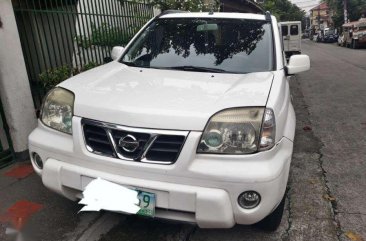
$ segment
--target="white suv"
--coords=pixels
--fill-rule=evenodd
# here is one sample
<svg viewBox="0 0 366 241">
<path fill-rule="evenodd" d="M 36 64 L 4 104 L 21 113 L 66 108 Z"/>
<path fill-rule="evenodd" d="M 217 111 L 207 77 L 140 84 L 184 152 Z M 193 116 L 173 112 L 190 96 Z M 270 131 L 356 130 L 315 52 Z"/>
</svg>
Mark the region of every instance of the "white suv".
<svg viewBox="0 0 366 241">
<path fill-rule="evenodd" d="M 286 65 L 276 19 L 269 14 L 225 13 L 186 13 L 168 12 L 155 17 L 144 26 L 125 48 L 115 47 L 111 53 L 114 61 L 71 78 L 50 91 L 44 101 L 38 126 L 29 137 L 29 149 L 34 169 L 41 177 L 46 187 L 73 200 L 81 199 L 83 190 L 93 180 L 98 178 L 139 191 L 141 215 L 192 222 L 203 228 L 229 228 L 237 224 L 257 224 L 269 230 L 275 230 L 280 223 L 284 207 L 284 198 L 292 154 L 295 128 L 295 116 L 290 96 L 288 76 L 309 69 L 310 61 L 307 55 L 294 55 Z"/>
</svg>

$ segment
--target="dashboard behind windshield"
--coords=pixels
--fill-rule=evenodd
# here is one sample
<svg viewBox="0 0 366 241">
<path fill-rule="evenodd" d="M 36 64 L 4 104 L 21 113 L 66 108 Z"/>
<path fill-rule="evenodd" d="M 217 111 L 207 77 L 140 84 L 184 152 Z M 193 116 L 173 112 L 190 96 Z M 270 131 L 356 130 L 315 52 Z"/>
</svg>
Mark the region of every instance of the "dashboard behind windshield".
<svg viewBox="0 0 366 241">
<path fill-rule="evenodd" d="M 269 71 L 273 69 L 273 54 L 272 31 L 270 23 L 264 20 L 205 18 L 168 18 L 154 20 L 148 27 L 144 29 L 129 47 L 120 61 L 130 66 L 150 68 L 172 69 L 190 71 L 203 71 L 208 70 L 214 72 L 243 73 Z"/>
</svg>

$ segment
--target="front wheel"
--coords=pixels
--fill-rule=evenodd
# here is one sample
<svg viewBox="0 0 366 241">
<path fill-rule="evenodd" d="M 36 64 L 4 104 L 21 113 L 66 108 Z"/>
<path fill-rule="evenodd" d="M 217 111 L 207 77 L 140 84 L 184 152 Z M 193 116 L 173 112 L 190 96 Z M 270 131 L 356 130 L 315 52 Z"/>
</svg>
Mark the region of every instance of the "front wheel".
<svg viewBox="0 0 366 241">
<path fill-rule="evenodd" d="M 259 222 L 255 224 L 255 226 L 263 230 L 268 231 L 275 231 L 279 226 L 281 222 L 284 210 L 285 204 L 286 195 L 284 195 L 281 201 L 281 202 L 273 212 L 269 215 Z"/>
</svg>

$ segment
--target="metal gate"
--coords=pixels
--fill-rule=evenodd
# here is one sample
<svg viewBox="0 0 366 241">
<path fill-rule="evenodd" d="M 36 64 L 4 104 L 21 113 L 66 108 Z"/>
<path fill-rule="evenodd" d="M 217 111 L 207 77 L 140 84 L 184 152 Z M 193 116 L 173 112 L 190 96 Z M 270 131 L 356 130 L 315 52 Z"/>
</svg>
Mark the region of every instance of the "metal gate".
<svg viewBox="0 0 366 241">
<path fill-rule="evenodd" d="M 143 0 L 141 1 L 135 0 L 131 1 L 123 0 L 12 0 L 21 41 L 35 106 L 38 110 L 41 104 L 42 98 L 50 87 L 67 78 L 80 72 L 104 63 L 110 56 L 110 52 L 113 46 L 124 46 L 130 39 L 148 20 L 154 16 L 153 6 Z"/>
<path fill-rule="evenodd" d="M 1 101 L 0 99 L 0 168 L 1 168 L 9 164 L 13 161 L 13 157 L 12 144 L 10 136 L 8 127 L 6 123 L 5 117 Z"/>
</svg>

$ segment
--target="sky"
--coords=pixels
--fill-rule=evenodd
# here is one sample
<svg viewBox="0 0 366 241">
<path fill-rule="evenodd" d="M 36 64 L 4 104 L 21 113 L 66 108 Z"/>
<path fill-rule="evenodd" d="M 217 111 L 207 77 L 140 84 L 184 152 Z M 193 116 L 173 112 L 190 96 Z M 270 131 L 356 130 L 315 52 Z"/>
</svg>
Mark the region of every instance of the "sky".
<svg viewBox="0 0 366 241">
<path fill-rule="evenodd" d="M 316 6 L 320 3 L 320 0 L 290 0 L 291 2 L 295 4 L 299 7 L 307 12 L 312 8 Z"/>
</svg>

